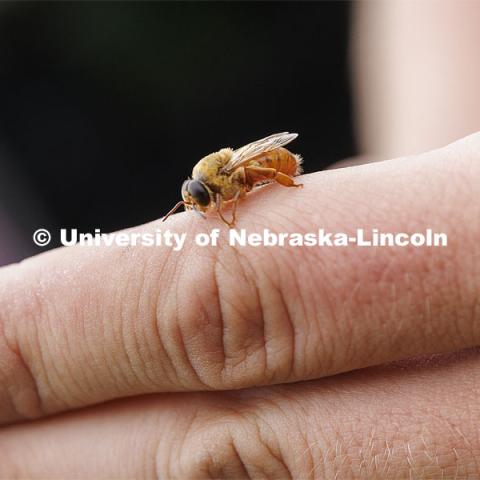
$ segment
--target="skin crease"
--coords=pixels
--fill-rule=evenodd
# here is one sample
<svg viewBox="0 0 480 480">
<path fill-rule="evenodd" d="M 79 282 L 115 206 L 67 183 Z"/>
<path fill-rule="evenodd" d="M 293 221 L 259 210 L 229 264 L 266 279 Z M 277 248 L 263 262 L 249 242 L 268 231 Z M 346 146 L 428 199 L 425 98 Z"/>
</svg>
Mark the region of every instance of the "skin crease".
<svg viewBox="0 0 480 480">
<path fill-rule="evenodd" d="M 478 478 L 478 457 L 480 445 L 476 423 L 479 413 L 478 397 L 480 385 L 479 350 L 473 349 L 446 356 L 426 357 L 309 382 L 224 393 L 164 394 L 120 401 L 31 423 L 8 427 L 0 431 L 0 462 L 4 478 L 352 478 L 384 479 L 425 478 Z"/>
<path fill-rule="evenodd" d="M 195 219 L 190 212 L 177 215 L 168 228 L 180 232 L 187 231 L 191 240 L 182 251 L 174 252 L 170 248 L 129 247 L 70 248 L 53 251 L 1 271 L 0 282 L 3 322 L 4 381 L 0 388 L 2 422 L 32 418 L 123 396 L 164 391 L 230 389 L 311 379 L 426 353 L 436 353 L 477 345 L 480 332 L 474 328 L 478 319 L 479 277 L 478 249 L 480 204 L 475 187 L 479 172 L 477 159 L 478 135 L 448 147 L 419 157 L 338 170 L 302 177 L 306 188 L 301 192 L 267 187 L 248 199 L 239 210 L 239 228 L 260 231 L 266 226 L 275 231 L 309 232 L 321 226 L 327 231 L 352 233 L 356 226 L 383 231 L 425 231 L 427 227 L 450 236 L 448 247 L 442 249 L 416 248 L 232 248 L 224 242 L 218 247 L 197 247 L 192 242 L 194 232 L 224 226 L 215 219 Z M 328 208 L 341 193 L 343 200 L 335 209 Z M 159 223 L 152 223 L 137 231 L 154 231 Z M 429 190 L 417 180 L 430 176 Z M 18 374 L 28 381 L 19 385 Z M 83 368 L 93 362 L 94 369 Z"/>
<path fill-rule="evenodd" d="M 178 254 L 167 248 L 73 248 L 53 251 L 0 271 L 0 297 L 2 317 L 1 375 L 2 422 L 10 423 L 113 399 L 153 392 L 188 390 L 226 390 L 311 379 L 426 353 L 451 351 L 478 344 L 480 258 L 478 242 L 480 133 L 429 154 L 304 176 L 305 189 L 263 188 L 239 207 L 239 228 L 308 231 L 321 224 L 328 231 L 351 231 L 357 225 L 395 231 L 421 231 L 428 227 L 448 233 L 449 246 L 441 249 L 302 248 L 187 247 Z M 409 471 L 421 471 L 424 478 L 441 478 L 442 472 L 479 473 L 473 459 L 480 443 L 470 428 L 476 416 L 476 390 L 470 381 L 477 368 L 477 351 L 451 368 L 426 370 L 419 381 L 410 384 L 401 367 L 384 376 L 365 371 L 313 382 L 244 391 L 160 396 L 148 407 L 159 420 L 155 423 L 144 416 L 142 399 L 126 401 L 118 411 L 107 406 L 4 428 L 0 437 L 2 475 L 13 478 L 83 476 L 138 478 L 247 478 L 371 478 L 389 468 L 400 478 Z M 189 212 L 173 216 L 170 229 L 191 235 L 219 226 L 217 219 L 200 220 Z M 363 451 L 347 455 L 344 466 L 332 452 L 352 448 L 350 440 Z M 458 375 L 458 385 L 447 393 L 435 373 L 454 379 Z M 446 434 L 452 421 L 459 434 Z M 125 458 L 126 466 L 117 471 L 118 458 Z M 152 230 L 158 222 L 134 230 Z M 421 418 L 426 430 L 417 431 Z M 376 453 L 365 459 L 365 449 Z M 294 461 L 305 455 L 309 462 Z M 29 445 L 25 457 L 21 445 Z"/>
<path fill-rule="evenodd" d="M 0 478 L 167 478 L 472 479 L 480 478 L 478 420 L 480 359 L 478 349 L 428 356 L 355 371 L 350 370 L 414 355 L 451 350 L 478 344 L 478 199 L 480 138 L 477 134 L 449 148 L 422 156 L 305 176 L 303 191 L 267 187 L 239 205 L 239 228 L 285 230 L 325 228 L 342 231 L 360 226 L 414 230 L 421 225 L 449 231 L 449 247 L 441 251 L 389 251 L 321 249 L 313 252 L 243 249 L 233 256 L 229 248 L 184 251 L 177 256 L 164 249 L 152 249 L 62 250 L 37 257 L 21 265 L 0 269 L 0 416 L 5 426 L 0 429 Z M 384 159 L 438 147 L 480 128 L 477 73 L 478 13 L 475 2 L 435 2 L 435 14 L 422 2 L 356 2 L 357 38 L 353 45 L 360 61 L 355 67 L 357 111 L 363 153 Z M 309 381 L 239 390 L 157 394 L 140 397 L 141 392 L 237 387 L 315 377 L 340 371 L 347 373 Z M 215 218 L 204 221 L 181 213 L 169 219 L 171 230 L 193 232 L 222 226 Z M 226 326 L 224 343 L 219 343 L 213 319 L 219 312 L 217 284 L 226 300 L 221 307 Z M 259 292 L 270 292 L 259 304 L 266 315 L 257 318 Z M 111 398 L 118 400 L 73 411 L 69 410 Z M 183 307 L 177 312 L 175 290 L 179 287 Z M 253 318 L 256 322 L 228 322 L 228 318 Z M 432 47 L 442 55 L 430 56 Z"/>
</svg>

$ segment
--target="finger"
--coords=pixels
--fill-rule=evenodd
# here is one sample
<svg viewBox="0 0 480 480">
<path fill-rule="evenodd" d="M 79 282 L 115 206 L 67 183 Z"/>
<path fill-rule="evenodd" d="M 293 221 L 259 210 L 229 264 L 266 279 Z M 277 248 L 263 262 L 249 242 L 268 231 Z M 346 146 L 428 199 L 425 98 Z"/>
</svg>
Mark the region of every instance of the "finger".
<svg viewBox="0 0 480 480">
<path fill-rule="evenodd" d="M 448 234 L 448 246 L 440 248 L 390 247 L 232 247 L 227 244 L 225 227 L 218 247 L 198 247 L 193 240 L 193 233 L 223 226 L 216 218 L 200 219 L 186 213 L 170 218 L 168 228 L 190 236 L 182 251 L 165 248 L 133 247 L 73 248 L 56 250 L 0 272 L 0 311 L 2 315 L 1 385 L 2 421 L 45 414 L 124 396 L 150 392 L 209 389 L 229 389 L 314 378 L 423 353 L 442 352 L 478 344 L 480 340 L 479 275 L 479 174 L 480 136 L 473 136 L 450 147 L 417 157 L 320 173 L 302 178 L 306 188 L 300 191 L 273 186 L 249 195 L 238 209 L 239 227 L 262 233 L 265 227 L 275 232 L 345 232 L 351 237 L 358 228 L 388 232 L 425 232 L 427 228 Z M 134 231 L 150 233 L 163 224 L 153 223 Z"/>
<path fill-rule="evenodd" d="M 478 349 L 447 357 L 438 356 L 408 363 L 374 368 L 316 381 L 226 393 L 169 394 L 119 402 L 26 424 L 8 427 L 0 430 L 0 477 L 5 478 L 166 478 L 170 479 L 239 478 L 336 478 L 347 479 L 430 478 L 478 478 L 480 471 L 476 459 L 480 444 L 476 425 L 480 410 L 480 357 Z"/>
</svg>

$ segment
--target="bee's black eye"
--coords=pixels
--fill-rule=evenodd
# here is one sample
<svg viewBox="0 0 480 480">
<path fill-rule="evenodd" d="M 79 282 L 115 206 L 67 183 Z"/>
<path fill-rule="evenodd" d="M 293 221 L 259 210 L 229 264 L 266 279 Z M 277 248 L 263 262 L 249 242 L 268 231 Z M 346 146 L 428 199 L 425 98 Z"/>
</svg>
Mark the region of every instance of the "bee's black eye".
<svg viewBox="0 0 480 480">
<path fill-rule="evenodd" d="M 181 190 L 182 197 L 185 201 L 186 197 L 186 193 L 188 193 L 188 186 L 191 181 L 192 180 L 185 180 L 182 185 Z"/>
<path fill-rule="evenodd" d="M 188 183 L 186 187 L 189 193 L 198 204 L 205 207 L 209 205 L 210 201 L 210 196 L 208 191 L 204 184 L 199 181 L 193 180 Z"/>
</svg>

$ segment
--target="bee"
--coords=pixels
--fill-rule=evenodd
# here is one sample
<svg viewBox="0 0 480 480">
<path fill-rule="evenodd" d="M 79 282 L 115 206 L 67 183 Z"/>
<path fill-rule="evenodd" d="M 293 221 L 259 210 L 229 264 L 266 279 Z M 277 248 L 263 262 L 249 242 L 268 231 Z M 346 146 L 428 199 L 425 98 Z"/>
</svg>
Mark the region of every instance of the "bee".
<svg viewBox="0 0 480 480">
<path fill-rule="evenodd" d="M 206 212 L 216 212 L 222 221 L 230 228 L 235 227 L 237 202 L 255 188 L 266 183 L 276 182 L 286 187 L 302 187 L 303 184 L 295 183 L 293 177 L 302 173 L 302 159 L 300 155 L 292 153 L 284 147 L 299 135 L 295 133 L 281 132 L 255 141 L 235 150 L 227 147 L 204 157 L 193 167 L 192 176 L 183 183 L 181 190 L 182 200 L 175 205 L 164 218 L 163 222 L 182 205 L 188 210 L 192 210 L 204 217 Z M 232 216 L 230 221 L 223 216 L 222 209 L 227 203 L 232 205 Z"/>
</svg>

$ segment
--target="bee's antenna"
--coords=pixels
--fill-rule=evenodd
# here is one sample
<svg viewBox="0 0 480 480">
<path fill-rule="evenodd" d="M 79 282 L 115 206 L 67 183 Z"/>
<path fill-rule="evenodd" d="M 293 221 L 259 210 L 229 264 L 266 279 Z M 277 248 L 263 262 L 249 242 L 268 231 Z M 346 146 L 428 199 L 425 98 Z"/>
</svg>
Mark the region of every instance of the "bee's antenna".
<svg viewBox="0 0 480 480">
<path fill-rule="evenodd" d="M 162 221 L 163 222 L 177 210 L 180 206 L 185 205 L 184 200 L 180 201 L 166 214 Z"/>
</svg>

